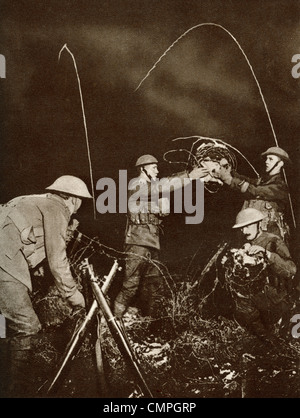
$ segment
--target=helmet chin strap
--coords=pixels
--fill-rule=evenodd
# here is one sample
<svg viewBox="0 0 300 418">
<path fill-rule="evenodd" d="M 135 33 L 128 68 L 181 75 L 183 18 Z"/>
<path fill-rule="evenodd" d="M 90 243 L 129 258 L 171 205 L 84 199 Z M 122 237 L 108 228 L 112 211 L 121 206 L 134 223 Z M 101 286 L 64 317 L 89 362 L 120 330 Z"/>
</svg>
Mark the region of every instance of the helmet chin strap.
<svg viewBox="0 0 300 418">
<path fill-rule="evenodd" d="M 261 226 L 261 222 L 260 221 L 256 224 L 257 226 L 257 231 L 255 236 L 253 240 L 255 240 L 257 238 L 261 231 L 260 224 Z"/>
<path fill-rule="evenodd" d="M 70 212 L 71 215 L 75 214 L 77 212 L 76 207 L 76 197 L 72 196 L 71 196 L 66 200 L 64 202 L 68 208 Z"/>
<path fill-rule="evenodd" d="M 267 169 L 267 174 L 271 174 L 271 173 L 277 166 L 281 161 L 282 160 L 278 160 L 273 166 L 274 167 L 271 167 L 268 171 Z"/>
<path fill-rule="evenodd" d="M 150 182 L 151 182 L 151 181 L 153 178 L 147 171 L 144 166 L 143 168 L 142 166 L 142 173 L 143 171 L 145 175 L 146 175 Z"/>
<path fill-rule="evenodd" d="M 261 231 L 260 224 L 261 221 L 260 221 L 256 223 L 255 223 L 257 227 L 257 230 L 255 236 L 251 241 L 253 241 L 259 236 Z"/>
</svg>

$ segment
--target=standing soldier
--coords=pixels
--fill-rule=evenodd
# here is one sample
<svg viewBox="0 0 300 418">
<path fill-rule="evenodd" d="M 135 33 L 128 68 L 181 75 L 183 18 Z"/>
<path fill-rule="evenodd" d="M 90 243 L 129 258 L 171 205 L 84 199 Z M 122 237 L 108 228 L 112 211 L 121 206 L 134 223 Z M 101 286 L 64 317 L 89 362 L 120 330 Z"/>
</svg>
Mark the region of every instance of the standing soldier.
<svg viewBox="0 0 300 418">
<path fill-rule="evenodd" d="M 238 213 L 235 224 L 232 228 L 241 230 L 243 235 L 246 240 L 244 247 L 236 252 L 235 257 L 238 262 L 238 268 L 236 272 L 243 272 L 242 267 L 246 265 L 245 272 L 248 272 L 239 278 L 237 274 L 232 275 L 229 285 L 235 300 L 235 315 L 238 321 L 245 326 L 253 333 L 259 337 L 264 339 L 270 337 L 270 326 L 284 317 L 291 307 L 289 298 L 293 284 L 293 278 L 296 273 L 296 266 L 291 258 L 289 250 L 281 238 L 274 234 L 269 233 L 262 230 L 262 226 L 265 215 L 256 209 L 252 208 L 246 208 Z M 251 276 L 250 272 L 253 267 L 266 265 L 261 274 L 257 274 L 257 271 Z"/>
<path fill-rule="evenodd" d="M 243 194 L 245 201 L 242 209 L 249 208 L 254 208 L 262 212 L 265 216 L 261 224 L 262 230 L 270 232 L 282 237 L 287 244 L 289 236 L 289 228 L 285 218 L 289 202 L 288 188 L 282 174 L 282 171 L 285 164 L 292 164 L 286 151 L 278 147 L 271 147 L 260 155 L 266 158 L 265 163 L 265 175 L 263 179 L 256 180 L 248 178 L 237 173 L 231 172 L 231 168 L 221 167 L 218 177 L 232 189 Z"/>
<path fill-rule="evenodd" d="M 163 186 L 158 190 L 155 182 L 159 173 L 157 165 L 158 161 L 153 155 L 143 155 L 137 159 L 136 164 L 139 173 L 139 177 L 130 182 L 129 191 L 129 199 L 125 240 L 126 263 L 125 272 L 125 277 L 122 288 L 115 300 L 114 305 L 114 313 L 116 317 L 121 318 L 127 309 L 140 288 L 147 289 L 147 298 L 143 301 L 142 310 L 143 315 L 157 316 L 159 312 L 159 301 L 162 290 L 162 278 L 156 264 L 159 258 L 160 243 L 159 234 L 161 218 L 169 213 L 169 203 L 166 198 L 152 199 L 159 196 L 159 192 L 164 193 Z M 183 179 L 198 179 L 207 176 L 208 172 L 207 168 L 195 168 L 189 173 L 187 172 L 179 173 L 170 178 L 179 178 L 178 187 L 183 187 Z M 140 206 L 138 210 L 134 209 L 130 202 L 130 198 L 139 190 L 140 200 Z"/>
<path fill-rule="evenodd" d="M 30 363 L 32 356 L 33 343 L 41 329 L 41 324 L 33 308 L 31 300 L 32 285 L 30 271 L 46 258 L 60 294 L 74 307 L 85 307 L 85 300 L 72 276 L 66 253 L 67 228 L 71 217 L 81 207 L 82 199 L 92 197 L 83 181 L 77 177 L 66 175 L 58 178 L 51 186 L 47 187 L 49 193 L 37 195 L 30 195 L 17 197 L 1 207 L 0 214 L 0 312 L 5 317 L 7 324 L 7 335 L 9 339 L 9 353 L 8 372 L 9 376 L 8 397 L 17 397 L 28 396 L 31 388 L 30 375 Z"/>
</svg>

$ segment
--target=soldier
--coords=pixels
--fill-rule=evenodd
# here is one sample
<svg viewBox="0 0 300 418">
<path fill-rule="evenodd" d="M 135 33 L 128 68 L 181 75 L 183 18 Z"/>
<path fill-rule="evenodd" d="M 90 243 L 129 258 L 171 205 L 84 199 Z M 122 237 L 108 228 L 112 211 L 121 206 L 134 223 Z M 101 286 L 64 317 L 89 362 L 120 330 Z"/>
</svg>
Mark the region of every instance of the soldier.
<svg viewBox="0 0 300 418">
<path fill-rule="evenodd" d="M 127 255 L 125 271 L 125 277 L 122 288 L 115 300 L 114 305 L 114 313 L 116 317 L 121 318 L 127 309 L 140 288 L 147 289 L 148 293 L 142 305 L 142 311 L 143 315 L 155 316 L 159 311 L 158 307 L 159 299 L 162 289 L 162 278 L 156 263 L 159 258 L 160 243 L 159 234 L 162 217 L 169 213 L 169 207 L 167 198 L 152 199 L 159 194 L 155 181 L 158 175 L 158 161 L 153 155 L 143 155 L 137 159 L 136 164 L 139 175 L 132 183 L 129 189 L 129 210 L 127 216 L 127 223 L 125 237 L 125 251 Z M 178 182 L 178 188 L 183 186 L 182 179 L 197 179 L 207 176 L 208 172 L 207 168 L 194 168 L 190 173 L 186 172 L 180 173 L 172 176 L 182 180 Z M 140 193 L 140 208 L 136 211 L 130 204 L 130 197 L 135 194 L 139 189 Z M 159 192 L 164 192 L 163 187 Z"/>
<path fill-rule="evenodd" d="M 74 307 L 85 307 L 85 300 L 72 276 L 66 253 L 67 228 L 71 217 L 80 208 L 83 198 L 92 198 L 84 182 L 77 177 L 66 175 L 58 178 L 53 184 L 48 187 L 49 193 L 37 195 L 29 195 L 17 197 L 1 207 L 0 212 L 0 312 L 6 319 L 9 344 L 9 383 L 7 392 L 9 397 L 26 396 L 30 393 L 30 361 L 32 357 L 33 344 L 41 328 L 40 322 L 33 308 L 31 300 L 32 285 L 30 272 L 46 258 L 60 294 Z"/>
<path fill-rule="evenodd" d="M 290 308 L 289 297 L 293 284 L 293 278 L 296 273 L 296 266 L 291 258 L 289 250 L 281 238 L 274 234 L 269 233 L 262 230 L 262 225 L 265 215 L 261 212 L 254 208 L 247 208 L 240 211 L 236 218 L 236 222 L 233 228 L 241 231 L 247 242 L 243 247 L 244 253 L 240 262 L 253 266 L 256 260 L 262 261 L 266 264 L 266 268 L 263 274 L 254 278 L 252 277 L 242 277 L 243 283 L 232 283 L 232 289 L 235 289 L 234 296 L 236 306 L 235 313 L 236 318 L 252 332 L 260 338 L 269 338 L 270 326 L 280 320 Z"/>
<path fill-rule="evenodd" d="M 261 224 L 262 230 L 270 232 L 280 236 L 288 243 L 289 233 L 289 228 L 285 216 L 289 202 L 288 197 L 288 189 L 285 181 L 282 175 L 282 170 L 285 164 L 292 164 L 286 151 L 278 147 L 271 147 L 260 155 L 266 158 L 265 163 L 265 175 L 263 179 L 256 180 L 248 178 L 232 171 L 230 166 L 223 165 L 217 174 L 218 177 L 233 190 L 242 193 L 245 199 L 242 209 L 250 207 L 254 208 L 262 212 L 265 216 Z"/>
</svg>

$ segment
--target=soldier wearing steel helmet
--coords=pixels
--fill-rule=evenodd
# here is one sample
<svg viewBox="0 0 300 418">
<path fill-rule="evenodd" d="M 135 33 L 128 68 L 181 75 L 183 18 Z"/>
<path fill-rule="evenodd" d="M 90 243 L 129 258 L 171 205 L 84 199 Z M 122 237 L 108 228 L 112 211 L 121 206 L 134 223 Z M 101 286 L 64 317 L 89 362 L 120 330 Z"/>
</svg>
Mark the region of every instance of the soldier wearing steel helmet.
<svg viewBox="0 0 300 418">
<path fill-rule="evenodd" d="M 246 241 L 243 248 L 247 256 L 252 257 L 263 257 L 266 264 L 265 275 L 261 276 L 259 283 L 257 278 L 245 277 L 245 286 L 240 288 L 235 296 L 236 308 L 235 314 L 237 319 L 251 331 L 259 337 L 264 338 L 269 337 L 270 330 L 270 326 L 284 317 L 291 307 L 289 298 L 293 285 L 293 279 L 296 273 L 296 266 L 292 259 L 288 248 L 281 238 L 274 234 L 269 233 L 262 230 L 262 223 L 266 215 L 255 208 L 247 208 L 240 211 L 237 216 L 235 224 L 233 228 L 241 231 Z"/>
<path fill-rule="evenodd" d="M 26 396 L 30 387 L 30 381 L 25 373 L 30 373 L 29 367 L 33 342 L 41 328 L 40 322 L 33 308 L 31 300 L 32 285 L 30 272 L 46 259 L 60 294 L 74 307 L 85 307 L 84 298 L 72 276 L 66 253 L 67 228 L 71 217 L 80 207 L 83 199 L 92 197 L 83 181 L 77 177 L 66 175 L 60 177 L 47 187 L 48 193 L 36 195 L 26 195 L 15 198 L 0 208 L 0 311 L 6 320 L 10 355 L 9 370 L 8 396 Z"/>
<path fill-rule="evenodd" d="M 221 167 L 218 177 L 233 190 L 242 194 L 245 200 L 243 205 L 243 209 L 250 207 L 260 210 L 265 216 L 261 224 L 262 229 L 280 236 L 288 243 L 289 233 L 289 227 L 287 223 L 286 216 L 288 209 L 289 202 L 287 185 L 282 174 L 283 167 L 291 165 L 291 161 L 286 151 L 279 147 L 270 147 L 260 155 L 265 159 L 265 173 L 263 177 L 259 179 L 252 179 L 241 175 L 237 173 L 232 172 L 230 167 Z"/>
<path fill-rule="evenodd" d="M 125 276 L 121 291 L 117 296 L 114 303 L 114 313 L 117 317 L 121 318 L 141 288 L 145 289 L 143 302 L 141 305 L 143 315 L 157 316 L 159 313 L 159 302 L 162 289 L 162 278 L 155 262 L 159 260 L 160 240 L 160 227 L 163 217 L 169 214 L 169 208 L 168 199 L 162 197 L 154 201 L 150 198 L 164 192 L 162 182 L 157 190 L 156 181 L 159 173 L 158 166 L 158 160 L 153 156 L 148 154 L 140 156 L 137 160 L 135 165 L 137 168 L 139 176 L 131 181 L 128 195 L 129 199 L 126 230 L 125 235 L 125 245 L 126 259 Z M 172 176 L 181 180 L 186 179 L 198 179 L 207 176 L 208 172 L 207 168 L 194 168 L 190 173 L 186 172 L 179 173 Z M 140 201 L 140 206 L 138 210 L 133 210 L 130 204 L 130 197 L 135 194 L 139 190 L 141 196 Z M 183 183 L 179 180 L 178 187 L 183 187 Z"/>
</svg>

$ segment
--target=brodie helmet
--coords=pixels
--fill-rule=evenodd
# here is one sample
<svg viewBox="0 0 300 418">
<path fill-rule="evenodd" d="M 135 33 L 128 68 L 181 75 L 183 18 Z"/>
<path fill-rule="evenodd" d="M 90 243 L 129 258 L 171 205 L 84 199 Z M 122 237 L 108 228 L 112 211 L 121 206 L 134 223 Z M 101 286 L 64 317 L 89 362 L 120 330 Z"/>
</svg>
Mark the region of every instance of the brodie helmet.
<svg viewBox="0 0 300 418">
<path fill-rule="evenodd" d="M 261 154 L 262 157 L 268 155 L 273 155 L 277 156 L 283 160 L 283 161 L 288 163 L 291 164 L 291 161 L 287 152 L 282 149 L 283 148 L 277 147 L 271 147 Z"/>
<path fill-rule="evenodd" d="M 237 214 L 235 224 L 232 228 L 236 229 L 237 228 L 241 228 L 245 226 L 253 224 L 258 222 L 265 218 L 264 214 L 258 210 L 254 208 L 247 208 L 242 210 Z"/>
<path fill-rule="evenodd" d="M 158 162 L 158 161 L 154 156 L 147 154 L 145 155 L 143 155 L 138 158 L 135 165 L 137 167 L 144 166 L 150 164 L 157 164 Z"/>
<path fill-rule="evenodd" d="M 82 180 L 74 176 L 68 175 L 63 175 L 55 180 L 54 183 L 47 187 L 45 188 L 51 191 L 61 192 L 64 193 L 81 198 L 92 198 L 91 194 L 90 194 L 86 185 Z"/>
</svg>

